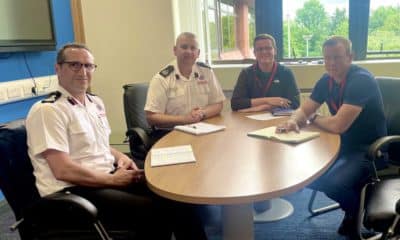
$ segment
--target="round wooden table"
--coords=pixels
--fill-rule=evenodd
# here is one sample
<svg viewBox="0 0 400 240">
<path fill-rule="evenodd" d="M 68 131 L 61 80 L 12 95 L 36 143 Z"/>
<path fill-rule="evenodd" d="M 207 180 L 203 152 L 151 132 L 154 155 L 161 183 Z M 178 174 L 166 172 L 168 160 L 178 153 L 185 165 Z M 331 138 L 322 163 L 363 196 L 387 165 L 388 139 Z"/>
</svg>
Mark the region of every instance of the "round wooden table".
<svg viewBox="0 0 400 240">
<path fill-rule="evenodd" d="M 246 117 L 248 114 L 233 112 L 225 112 L 220 116 L 208 119 L 207 122 L 226 126 L 226 130 L 205 135 L 197 136 L 178 131 L 173 131 L 165 136 L 156 143 L 153 148 L 165 147 L 191 144 L 197 162 L 177 165 L 171 165 L 159 167 L 150 167 L 151 158 L 149 153 L 146 159 L 145 166 L 146 178 L 150 189 L 161 196 L 178 201 L 200 204 L 222 204 L 223 232 L 224 239 L 253 239 L 253 202 L 279 197 L 296 191 L 304 187 L 323 174 L 335 160 L 339 150 L 340 140 L 339 135 L 328 133 L 309 126 L 308 129 L 321 132 L 320 137 L 296 145 L 255 138 L 247 136 L 247 132 L 270 126 L 275 126 L 286 118 L 281 118 L 265 121 L 254 120 Z"/>
</svg>

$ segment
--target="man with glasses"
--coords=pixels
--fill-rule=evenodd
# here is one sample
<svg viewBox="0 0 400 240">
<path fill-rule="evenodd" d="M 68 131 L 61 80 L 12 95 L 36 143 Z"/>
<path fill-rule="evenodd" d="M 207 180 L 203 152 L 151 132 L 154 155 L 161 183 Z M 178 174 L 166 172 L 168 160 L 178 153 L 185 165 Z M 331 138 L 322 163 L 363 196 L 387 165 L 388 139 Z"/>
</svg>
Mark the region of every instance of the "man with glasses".
<svg viewBox="0 0 400 240">
<path fill-rule="evenodd" d="M 201 121 L 206 118 L 213 117 L 221 112 L 225 98 L 219 83 L 211 68 L 203 63 L 195 63 L 200 53 L 196 37 L 193 33 L 185 32 L 179 35 L 176 40 L 176 44 L 173 49 L 176 59 L 154 76 L 150 83 L 146 102 L 145 106 L 146 116 L 149 125 L 158 128 L 170 128 L 176 125 L 195 123 Z"/>
<path fill-rule="evenodd" d="M 249 112 L 260 111 L 270 111 L 274 108 L 290 108 L 295 109 L 299 106 L 300 100 L 300 93 L 293 74 L 290 69 L 276 62 L 275 57 L 277 52 L 275 40 L 270 34 L 261 34 L 256 36 L 253 42 L 254 52 L 256 59 L 256 63 L 242 70 L 235 85 L 231 101 L 231 107 L 233 111 Z"/>
<path fill-rule="evenodd" d="M 287 122 L 279 126 L 277 130 L 282 131 L 296 131 L 309 122 L 329 132 L 341 135 L 340 151 L 334 164 L 319 178 L 308 187 L 323 192 L 330 198 L 338 202 L 345 212 L 345 216 L 338 230 L 339 234 L 348 236 L 358 240 L 357 223 L 357 217 L 359 206 L 361 188 L 365 185 L 373 171 L 372 163 L 365 157 L 369 145 L 379 138 L 387 134 L 381 93 L 375 78 L 367 70 L 352 64 L 352 53 L 350 40 L 339 36 L 333 36 L 323 43 L 323 53 L 326 72 L 316 84 L 311 95 L 291 117 Z M 328 105 L 331 116 L 320 116 L 315 112 L 324 102 Z"/>
<path fill-rule="evenodd" d="M 144 172 L 126 155 L 110 146 L 109 137 L 111 131 L 107 118 L 104 104 L 100 98 L 87 92 L 91 82 L 93 73 L 96 68 L 93 55 L 86 46 L 79 44 L 67 44 L 57 53 L 57 63 L 55 67 L 59 83 L 59 90 L 52 94 L 48 98 L 33 105 L 27 117 L 26 122 L 29 155 L 32 162 L 37 187 L 41 196 L 60 191 L 68 191 L 84 197 L 91 201 L 98 209 L 100 218 L 107 229 L 133 229 L 137 232 L 139 239 L 170 239 L 173 230 L 177 239 L 206 239 L 205 235 L 202 227 L 194 216 L 188 206 L 157 197 L 146 188 Z"/>
</svg>

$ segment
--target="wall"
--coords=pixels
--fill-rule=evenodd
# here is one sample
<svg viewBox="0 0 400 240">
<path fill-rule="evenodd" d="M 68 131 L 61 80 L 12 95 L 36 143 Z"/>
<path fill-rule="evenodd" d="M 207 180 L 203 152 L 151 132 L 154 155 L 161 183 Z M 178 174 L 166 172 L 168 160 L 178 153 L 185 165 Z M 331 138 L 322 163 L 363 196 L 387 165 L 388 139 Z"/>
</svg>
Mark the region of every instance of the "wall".
<svg viewBox="0 0 400 240">
<path fill-rule="evenodd" d="M 149 81 L 156 72 L 173 59 L 174 34 L 172 12 L 172 4 L 170 0 L 120 0 L 116 1 L 102 0 L 84 0 L 82 3 L 83 19 L 87 44 L 93 51 L 98 68 L 95 73 L 92 83 L 92 92 L 101 96 L 105 103 L 109 120 L 113 131 L 111 138 L 111 143 L 121 143 L 124 139 L 126 128 L 122 104 L 122 86 L 128 83 Z"/>
<path fill-rule="evenodd" d="M 45 51 L 43 52 L 30 52 L 4 53 L 0 54 L 0 82 L 4 82 L 22 79 L 26 79 L 31 77 L 24 60 L 24 55 L 25 55 L 30 69 L 33 76 L 36 77 L 51 75 L 55 74 L 54 66 L 56 51 Z M 72 42 L 74 38 L 69 0 L 52 0 L 57 44 L 57 48 L 68 42 Z M 39 98 L 35 98 L 27 100 L 15 102 L 2 105 L 0 105 L 0 123 L 6 122 L 12 120 L 25 117 L 30 107 Z"/>
<path fill-rule="evenodd" d="M 296 65 L 287 65 L 293 72 L 296 78 L 296 80 L 300 88 L 305 89 L 311 89 L 324 72 L 325 72 L 324 65 L 320 64 L 300 64 Z M 400 67 L 400 60 L 386 60 L 384 61 L 353 62 L 356 64 L 366 68 L 373 74 L 376 76 L 400 76 L 400 72 L 398 70 Z M 249 65 L 225 65 L 223 66 L 215 66 L 214 70 L 224 90 L 225 89 L 233 89 L 241 69 Z"/>
</svg>

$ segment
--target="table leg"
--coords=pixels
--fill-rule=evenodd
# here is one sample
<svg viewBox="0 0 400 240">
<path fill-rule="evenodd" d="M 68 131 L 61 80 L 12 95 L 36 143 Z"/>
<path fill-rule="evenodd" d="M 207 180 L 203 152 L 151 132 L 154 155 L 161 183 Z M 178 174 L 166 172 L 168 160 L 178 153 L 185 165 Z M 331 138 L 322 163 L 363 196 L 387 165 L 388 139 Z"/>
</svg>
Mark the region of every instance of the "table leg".
<svg viewBox="0 0 400 240">
<path fill-rule="evenodd" d="M 237 205 L 226 205 L 222 206 L 222 210 L 223 238 L 225 240 L 250 240 L 254 239 L 253 212 L 253 204 L 241 204 Z"/>
<path fill-rule="evenodd" d="M 273 198 L 275 199 L 266 200 L 263 202 L 258 202 L 257 205 L 264 205 L 265 207 L 265 211 L 257 212 L 259 211 L 254 211 L 254 222 L 257 223 L 268 222 L 275 221 L 283 219 L 287 217 L 293 213 L 294 209 L 291 203 L 288 201 L 284 199 L 280 198 Z M 260 206 L 257 207 L 260 208 Z"/>
</svg>

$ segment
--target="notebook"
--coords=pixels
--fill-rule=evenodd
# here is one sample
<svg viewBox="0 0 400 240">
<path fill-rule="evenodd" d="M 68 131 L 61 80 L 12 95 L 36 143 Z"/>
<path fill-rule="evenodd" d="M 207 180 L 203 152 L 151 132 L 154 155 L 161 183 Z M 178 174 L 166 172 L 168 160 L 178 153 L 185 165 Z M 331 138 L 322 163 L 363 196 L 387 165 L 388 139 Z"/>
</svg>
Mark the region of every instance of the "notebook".
<svg viewBox="0 0 400 240">
<path fill-rule="evenodd" d="M 273 116 L 289 116 L 296 110 L 294 110 L 290 108 L 286 108 L 276 107 L 278 108 L 273 108 L 272 111 L 271 110 Z"/>
<path fill-rule="evenodd" d="M 300 130 L 300 132 L 299 133 L 292 131 L 285 133 L 275 133 L 276 127 L 274 126 L 266 128 L 262 129 L 261 129 L 247 133 L 248 136 L 252 137 L 256 137 L 269 139 L 288 143 L 299 143 L 307 141 L 314 138 L 319 137 L 320 133 L 318 132 L 306 131 Z"/>
<path fill-rule="evenodd" d="M 151 150 L 151 166 L 153 167 L 166 165 L 179 164 L 192 162 L 196 162 L 191 145 L 182 145 L 180 146 L 169 147 L 161 148 L 155 148 Z"/>
<path fill-rule="evenodd" d="M 222 125 L 216 125 L 208 123 L 203 122 L 199 122 L 197 123 L 185 125 L 178 125 L 174 127 L 174 129 L 182 131 L 188 133 L 196 135 L 201 135 L 224 130 L 226 127 Z"/>
</svg>

